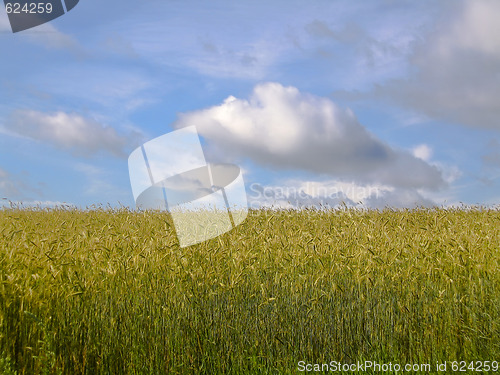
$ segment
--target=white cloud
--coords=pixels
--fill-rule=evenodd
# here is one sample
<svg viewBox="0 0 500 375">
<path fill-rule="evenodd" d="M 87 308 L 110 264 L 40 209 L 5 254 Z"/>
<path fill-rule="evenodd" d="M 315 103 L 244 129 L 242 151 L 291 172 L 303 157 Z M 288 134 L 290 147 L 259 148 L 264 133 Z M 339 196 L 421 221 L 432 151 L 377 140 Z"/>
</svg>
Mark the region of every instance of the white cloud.
<svg viewBox="0 0 500 375">
<path fill-rule="evenodd" d="M 202 136 L 211 141 L 218 153 L 231 157 L 248 157 L 261 164 L 278 169 L 303 170 L 355 181 L 362 184 L 373 183 L 410 188 L 439 188 L 444 182 L 438 169 L 404 151 L 395 150 L 373 136 L 360 124 L 351 110 L 341 108 L 328 99 L 302 93 L 294 87 L 284 87 L 277 83 L 265 83 L 256 86 L 249 100 L 238 99 L 231 96 L 218 106 L 181 115 L 175 125 L 179 128 L 191 125 L 195 125 Z"/>
<path fill-rule="evenodd" d="M 458 179 L 463 175 L 462 171 L 456 166 L 448 163 L 444 163 L 440 161 L 435 161 L 431 160 L 433 153 L 433 151 L 431 147 L 425 144 L 421 144 L 414 147 L 411 151 L 413 156 L 424 161 L 438 170 L 439 170 L 443 179 L 448 185 L 454 182 Z"/>
<path fill-rule="evenodd" d="M 463 48 L 476 50 L 488 54 L 500 57 L 500 23 L 498 23 L 498 17 L 500 14 L 500 3 L 495 0 L 467 0 L 463 9 L 463 12 L 457 21 L 452 24 L 448 33 L 444 34 L 438 44 L 443 55 L 452 54 L 455 48 Z"/>
<path fill-rule="evenodd" d="M 375 93 L 384 96 L 388 96 L 396 101 L 436 119 L 450 121 L 474 127 L 500 129 L 500 54 L 500 2 L 493 0 L 467 0 L 462 2 L 452 2 L 452 7 L 446 10 L 446 15 L 436 21 L 436 26 L 415 49 L 414 53 L 410 60 L 414 67 L 415 74 L 409 79 L 395 80 L 384 86 L 378 88 Z"/>
<path fill-rule="evenodd" d="M 415 157 L 423 160 L 427 162 L 429 161 L 432 155 L 432 150 L 429 146 L 425 144 L 421 144 L 421 145 L 416 146 L 412 149 L 412 153 Z"/>
<path fill-rule="evenodd" d="M 62 112 L 58 112 L 50 114 L 31 110 L 16 111 L 6 123 L 6 127 L 9 133 L 14 134 L 41 141 L 46 142 L 64 150 L 68 150 L 77 155 L 87 156 L 102 151 L 106 151 L 118 157 L 126 157 L 127 155 L 124 150 L 131 141 L 130 136 L 121 135 L 114 129 L 103 125 L 91 119 L 86 118 L 76 114 L 69 114 Z"/>
</svg>

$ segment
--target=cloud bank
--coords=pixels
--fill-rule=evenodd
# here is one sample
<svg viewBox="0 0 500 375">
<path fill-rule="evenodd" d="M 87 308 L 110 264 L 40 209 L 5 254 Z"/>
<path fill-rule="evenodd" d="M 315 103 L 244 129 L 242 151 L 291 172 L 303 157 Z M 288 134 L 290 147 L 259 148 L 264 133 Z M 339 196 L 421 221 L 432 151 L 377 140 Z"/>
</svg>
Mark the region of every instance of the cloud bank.
<svg viewBox="0 0 500 375">
<path fill-rule="evenodd" d="M 302 93 L 295 87 L 285 87 L 277 83 L 264 83 L 256 86 L 248 100 L 229 97 L 220 105 L 205 109 L 180 115 L 174 126 L 178 128 L 191 125 L 195 125 L 202 136 L 210 142 L 220 154 L 233 158 L 248 158 L 257 163 L 274 169 L 306 171 L 364 184 L 374 183 L 409 189 L 423 188 L 428 189 L 437 189 L 443 186 L 445 182 L 438 168 L 415 156 L 408 152 L 394 149 L 377 138 L 361 125 L 351 110 L 341 108 L 329 99 Z"/>
</svg>

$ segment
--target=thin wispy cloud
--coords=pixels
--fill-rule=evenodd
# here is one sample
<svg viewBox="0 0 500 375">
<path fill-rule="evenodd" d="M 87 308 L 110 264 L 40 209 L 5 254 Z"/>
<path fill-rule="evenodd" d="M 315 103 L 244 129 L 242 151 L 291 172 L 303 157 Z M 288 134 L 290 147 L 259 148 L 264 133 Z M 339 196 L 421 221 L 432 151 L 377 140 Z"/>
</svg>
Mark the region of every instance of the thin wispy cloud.
<svg viewBox="0 0 500 375">
<path fill-rule="evenodd" d="M 87 105 L 107 109 L 112 109 L 114 114 L 129 113 L 144 105 L 152 102 L 152 93 L 148 90 L 156 88 L 152 77 L 140 69 L 108 66 L 96 64 L 91 61 L 83 61 L 76 65 L 51 67 L 44 72 L 34 72 L 30 74 L 30 84 L 51 95 L 59 97 L 61 96 L 73 100 L 77 100 Z M 54 79 L 59 76 L 63 77 Z"/>
<path fill-rule="evenodd" d="M 21 110 L 13 113 L 11 117 L 6 123 L 5 127 L 9 133 L 25 137 L 34 140 L 46 143 L 61 149 L 66 150 L 77 156 L 82 156 L 87 157 L 102 152 L 106 152 L 120 158 L 127 157 L 126 148 L 133 140 L 131 136 L 120 134 L 113 128 L 108 126 L 103 125 L 92 119 L 86 118 L 77 114 L 60 112 L 50 113 L 46 113 L 30 110 Z"/>
</svg>

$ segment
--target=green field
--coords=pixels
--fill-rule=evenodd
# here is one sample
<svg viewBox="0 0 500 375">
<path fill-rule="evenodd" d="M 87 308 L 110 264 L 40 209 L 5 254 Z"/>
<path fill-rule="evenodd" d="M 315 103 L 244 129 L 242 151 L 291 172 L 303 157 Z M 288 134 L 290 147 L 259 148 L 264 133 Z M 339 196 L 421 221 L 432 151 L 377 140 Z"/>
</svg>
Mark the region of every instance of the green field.
<svg viewBox="0 0 500 375">
<path fill-rule="evenodd" d="M 179 248 L 170 216 L 166 213 L 103 209 L 84 210 L 4 208 L 0 212 L 0 374 L 196 374 L 300 374 L 298 362 L 317 363 L 369 361 L 394 364 L 435 363 L 446 361 L 500 361 L 500 210 L 480 208 L 393 210 L 311 210 L 289 211 L 255 210 L 241 226 L 219 237 L 188 248 Z"/>
</svg>

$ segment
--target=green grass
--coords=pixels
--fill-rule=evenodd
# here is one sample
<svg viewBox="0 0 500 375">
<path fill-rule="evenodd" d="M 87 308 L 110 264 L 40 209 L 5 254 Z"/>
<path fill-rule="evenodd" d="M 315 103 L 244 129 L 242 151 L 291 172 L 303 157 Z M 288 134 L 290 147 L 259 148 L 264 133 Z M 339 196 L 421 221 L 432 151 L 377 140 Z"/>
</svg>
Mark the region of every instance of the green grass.
<svg viewBox="0 0 500 375">
<path fill-rule="evenodd" d="M 298 362 L 317 363 L 336 361 L 346 363 L 367 360 L 383 363 L 432 363 L 459 360 L 500 360 L 500 211 L 484 209 L 431 209 L 370 211 L 351 210 L 251 211 L 245 223 L 219 237 L 188 248 L 179 248 L 170 216 L 165 213 L 121 210 L 19 209 L 0 209 L 0 372 L 23 374 L 219 374 L 298 373 Z"/>
</svg>

